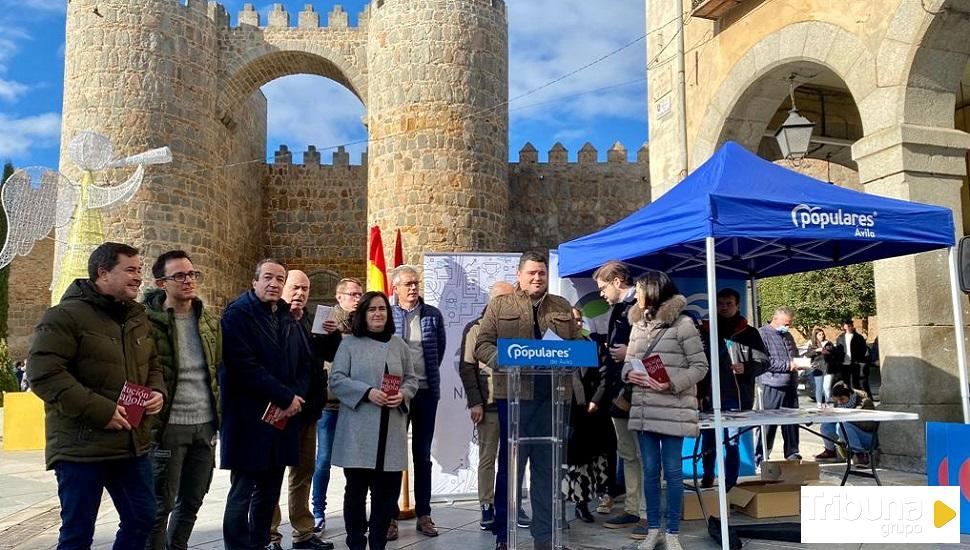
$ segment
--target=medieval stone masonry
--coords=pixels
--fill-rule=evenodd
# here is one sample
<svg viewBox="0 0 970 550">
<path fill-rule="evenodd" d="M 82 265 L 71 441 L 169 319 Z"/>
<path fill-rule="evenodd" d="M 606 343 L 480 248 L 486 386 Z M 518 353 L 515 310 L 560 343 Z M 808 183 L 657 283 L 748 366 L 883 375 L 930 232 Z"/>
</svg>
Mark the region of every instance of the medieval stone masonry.
<svg viewBox="0 0 970 550">
<path fill-rule="evenodd" d="M 96 130 L 109 136 L 120 156 L 167 144 L 175 162 L 148 170 L 142 191 L 126 206 L 103 213 L 109 239 L 133 243 L 149 262 L 165 249 L 184 248 L 207 275 L 201 296 L 219 308 L 250 286 L 252 265 L 261 257 L 275 256 L 306 272 L 363 277 L 368 226 L 378 224 L 389 242 L 395 228 L 402 231 L 407 261 L 418 263 L 424 251 L 503 251 L 550 246 L 614 222 L 650 200 L 646 148 L 631 163 L 622 145 L 615 146 L 601 163 L 591 145 L 578 152 L 578 162 L 568 163 L 565 150 L 557 145 L 543 164 L 531 144 L 522 149 L 519 163 L 508 163 L 508 31 L 506 7 L 502 0 L 375 0 L 359 16 L 355 27 L 339 5 L 322 14 L 309 4 L 296 15 L 275 4 L 265 19 L 248 3 L 232 20 L 220 4 L 195 0 L 72 0 L 67 7 L 61 168 L 69 177 L 78 177 L 64 147 L 79 130 Z M 335 80 L 356 95 L 367 109 L 368 154 L 356 165 L 345 151 L 307 151 L 297 165 L 288 150 L 278 151 L 274 163 L 266 163 L 266 100 L 259 87 L 275 79 L 292 74 L 314 74 Z M 10 343 L 15 357 L 25 353 L 33 326 L 50 301 L 44 290 L 50 282 L 53 247 L 41 241 L 31 255 L 12 264 Z M 101 181 L 119 181 L 125 173 L 101 173 Z"/>
</svg>

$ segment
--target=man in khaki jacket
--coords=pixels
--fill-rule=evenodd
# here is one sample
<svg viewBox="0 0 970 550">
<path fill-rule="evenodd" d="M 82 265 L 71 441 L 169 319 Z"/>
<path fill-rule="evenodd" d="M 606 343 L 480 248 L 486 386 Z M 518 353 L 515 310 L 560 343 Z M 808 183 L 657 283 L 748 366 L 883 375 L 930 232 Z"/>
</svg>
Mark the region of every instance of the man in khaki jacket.
<svg viewBox="0 0 970 550">
<path fill-rule="evenodd" d="M 496 368 L 497 342 L 499 338 L 541 339 L 549 328 L 563 339 L 580 339 L 579 329 L 572 319 L 571 306 L 564 298 L 548 294 L 548 260 L 544 254 L 537 252 L 525 252 L 520 259 L 517 275 L 517 290 L 511 294 L 497 297 L 490 302 L 482 319 L 474 358 L 492 368 Z M 559 470 L 551 464 L 551 450 L 546 446 L 530 446 L 521 448 L 521 457 L 530 461 L 531 499 L 533 514 L 531 529 L 535 550 L 551 549 L 552 524 L 553 472 Z M 493 524 L 497 550 L 505 550 L 507 546 L 508 455 L 507 440 L 508 414 L 508 376 L 497 369 L 492 371 L 495 400 L 499 410 L 500 434 L 499 463 L 495 495 L 495 520 Z M 523 400 L 521 408 L 520 427 L 523 436 L 538 436 L 551 434 L 551 389 L 548 384 L 536 384 L 527 376 L 522 379 L 520 391 Z"/>
</svg>

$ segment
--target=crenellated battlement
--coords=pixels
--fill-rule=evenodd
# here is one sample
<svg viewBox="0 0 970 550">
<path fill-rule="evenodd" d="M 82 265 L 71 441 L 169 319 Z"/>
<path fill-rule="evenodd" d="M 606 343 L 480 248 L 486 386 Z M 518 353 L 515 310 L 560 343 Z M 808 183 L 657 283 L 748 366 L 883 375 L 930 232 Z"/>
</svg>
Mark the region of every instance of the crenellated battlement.
<svg viewBox="0 0 970 550">
<path fill-rule="evenodd" d="M 370 17 L 371 9 L 370 4 L 359 14 L 356 26 L 351 26 L 349 15 L 340 4 L 335 4 L 329 13 L 325 13 L 325 19 L 321 18 L 321 13 L 317 11 L 312 4 L 306 4 L 294 19 L 282 3 L 274 3 L 265 21 L 252 3 L 246 3 L 237 15 L 236 24 L 231 30 L 250 30 L 255 28 L 266 29 L 314 29 L 344 31 L 366 31 Z"/>
<path fill-rule="evenodd" d="M 321 162 L 321 154 L 315 145 L 308 145 L 307 150 L 302 153 L 302 163 L 293 163 L 293 153 L 286 144 L 281 144 L 274 154 L 274 159 L 272 163 L 267 164 L 271 166 L 295 166 L 318 167 L 323 166 L 363 168 L 366 169 L 367 165 L 367 151 L 362 152 L 359 158 L 359 163 L 351 163 L 350 153 L 346 151 L 345 146 L 338 146 L 331 155 L 331 159 L 329 163 L 325 163 Z"/>
<path fill-rule="evenodd" d="M 618 140 L 607 151 L 606 161 L 600 161 L 598 151 L 591 143 L 586 142 L 577 153 L 577 159 L 574 163 L 569 161 L 569 152 L 561 143 L 556 142 L 547 153 L 547 162 L 539 162 L 539 152 L 529 141 L 520 149 L 518 162 L 510 164 L 522 166 L 537 165 L 604 165 L 641 164 L 645 165 L 649 163 L 649 149 L 646 143 L 639 148 L 634 161 L 629 161 L 627 148 Z"/>
</svg>

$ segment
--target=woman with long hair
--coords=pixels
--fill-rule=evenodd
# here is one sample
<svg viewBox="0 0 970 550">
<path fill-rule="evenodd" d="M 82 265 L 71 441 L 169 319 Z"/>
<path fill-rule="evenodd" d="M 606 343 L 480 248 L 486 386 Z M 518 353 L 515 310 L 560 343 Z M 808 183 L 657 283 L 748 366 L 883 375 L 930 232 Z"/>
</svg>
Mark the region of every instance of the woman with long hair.
<svg viewBox="0 0 970 550">
<path fill-rule="evenodd" d="M 828 340 L 823 329 L 816 326 L 813 330 L 805 357 L 811 358 L 812 374 L 814 378 L 814 394 L 816 403 L 821 407 L 831 400 L 831 390 L 839 368 L 835 361 L 834 344 Z"/>
<path fill-rule="evenodd" d="M 622 374 L 623 380 L 634 385 L 630 412 L 629 429 L 636 432 L 643 462 L 648 531 L 637 549 L 652 550 L 664 541 L 668 550 L 682 550 L 678 536 L 683 494 L 682 450 L 684 436 L 699 436 L 696 385 L 706 376 L 708 365 L 700 335 L 692 318 L 683 311 L 687 302 L 668 275 L 662 272 L 647 272 L 636 280 L 637 305 L 632 307 L 629 314 L 632 331 Z M 666 531 L 661 531 L 661 470 L 666 482 Z"/>
<path fill-rule="evenodd" d="M 344 512 L 347 546 L 352 550 L 363 550 L 369 543 L 371 550 L 383 550 L 386 545 L 386 536 L 400 491 L 402 472 L 406 467 L 406 429 L 407 403 L 418 390 L 418 380 L 414 373 L 408 346 L 402 339 L 394 335 L 394 324 L 390 317 L 390 305 L 386 296 L 379 292 L 368 292 L 361 297 L 351 328 L 351 334 L 344 337 L 338 349 L 331 371 L 330 385 L 340 404 L 332 457 L 333 464 L 344 468 L 345 479 Z M 366 514 L 366 503 L 368 491 L 371 499 L 371 514 L 369 520 Z"/>
</svg>

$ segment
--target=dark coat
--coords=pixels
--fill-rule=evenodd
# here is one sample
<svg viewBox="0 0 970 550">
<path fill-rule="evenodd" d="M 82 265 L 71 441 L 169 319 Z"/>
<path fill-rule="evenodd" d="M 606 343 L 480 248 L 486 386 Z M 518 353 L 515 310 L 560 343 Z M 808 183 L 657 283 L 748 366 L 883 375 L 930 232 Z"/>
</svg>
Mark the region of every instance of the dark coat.
<svg viewBox="0 0 970 550">
<path fill-rule="evenodd" d="M 864 336 L 854 332 L 849 345 L 851 353 L 851 360 L 852 364 L 866 364 L 869 360 L 869 350 Z M 838 336 L 835 346 L 835 360 L 836 364 L 840 365 L 844 364 L 847 350 L 846 339 L 847 333 L 843 333 Z"/>
<path fill-rule="evenodd" d="M 298 433 L 300 422 L 292 418 L 282 431 L 260 420 L 270 402 L 281 408 L 288 408 L 295 395 L 307 396 L 310 372 L 316 365 L 305 331 L 290 314 L 288 304 L 280 301 L 275 312 L 257 298 L 254 291 L 250 289 L 227 307 L 222 316 L 223 348 L 223 361 L 219 369 L 219 382 L 222 406 L 221 441 L 221 468 L 260 471 L 298 463 Z M 277 331 L 272 330 L 271 315 L 276 317 Z"/>
<path fill-rule="evenodd" d="M 811 364 L 814 370 L 813 375 L 827 374 L 834 375 L 841 373 L 841 367 L 838 363 L 837 352 L 834 345 L 826 339 L 820 344 L 816 344 L 814 340 L 810 341 L 805 356 L 811 359 Z M 828 353 L 822 351 L 827 349 Z"/>
<path fill-rule="evenodd" d="M 422 338 L 425 374 L 428 387 L 436 399 L 440 399 L 440 366 L 445 356 L 446 338 L 445 326 L 442 314 L 436 307 L 425 304 L 423 300 L 419 298 L 421 336 Z M 406 311 L 395 303 L 391 308 L 397 335 L 404 339 L 406 333 L 404 325 L 405 323 Z"/>
<path fill-rule="evenodd" d="M 607 408 L 600 408 L 594 413 L 588 412 L 589 396 L 594 395 L 600 386 L 602 373 L 598 368 L 579 368 L 572 375 L 573 398 L 569 414 L 569 430 L 567 440 L 566 463 L 570 465 L 581 465 L 593 463 L 596 457 L 603 456 L 612 451 L 615 452 L 616 444 L 616 434 Z"/>
<path fill-rule="evenodd" d="M 768 369 L 769 358 L 759 331 L 748 324 L 743 316 L 739 315 L 731 319 L 722 319 L 718 316 L 719 355 L 721 396 L 737 399 L 741 410 L 752 410 L 754 403 L 756 378 Z M 704 410 L 713 410 L 711 387 L 712 383 L 712 375 L 710 369 L 698 386 L 698 397 Z M 706 354 L 710 358 L 709 342 L 710 326 L 706 320 L 702 325 L 700 331 Z M 743 373 L 735 374 L 731 368 L 733 362 L 732 357 L 739 358 L 745 367 Z M 734 350 L 729 352 L 727 342 L 730 342 Z"/>
<path fill-rule="evenodd" d="M 148 451 L 154 417 L 145 416 L 139 427 L 130 431 L 103 429 L 113 417 L 121 390 L 126 381 L 148 387 L 167 396 L 161 368 L 158 363 L 150 324 L 143 306 L 133 301 L 120 302 L 98 292 L 91 281 L 78 279 L 69 286 L 59 304 L 47 310 L 37 327 L 34 340 L 30 350 L 26 375 L 34 392 L 45 402 L 46 446 L 46 465 L 50 470 L 56 461 L 93 462 L 142 456 Z"/>
<path fill-rule="evenodd" d="M 164 405 L 158 416 L 157 423 L 153 436 L 156 443 L 161 442 L 177 389 L 179 366 L 179 357 L 174 315 L 174 311 L 170 309 L 164 311 L 163 306 L 166 296 L 164 291 L 157 289 L 145 293 L 144 300 L 147 315 L 153 327 L 153 336 L 168 395 Z M 205 308 L 202 301 L 197 298 L 193 302 L 193 310 L 198 323 L 198 330 L 209 375 L 209 386 L 212 392 L 211 401 L 213 416 L 219 419 L 218 366 L 222 359 L 222 346 L 221 325 L 219 316 Z"/>
<path fill-rule="evenodd" d="M 589 399 L 597 404 L 599 409 L 609 411 L 611 417 L 628 419 L 630 414 L 615 407 L 613 402 L 623 389 L 625 385 L 621 376 L 624 361 L 614 361 L 609 352 L 610 347 L 617 345 L 628 345 L 632 328 L 628 318 L 629 309 L 636 303 L 635 296 L 628 301 L 623 301 L 612 306 L 605 340 L 600 351 L 601 360 L 599 382 Z"/>
<path fill-rule="evenodd" d="M 471 409 L 476 406 L 481 406 L 486 410 L 493 411 L 497 410 L 490 387 L 492 370 L 489 366 L 476 360 L 474 356 L 474 350 L 480 329 L 481 316 L 467 324 L 463 333 L 461 346 L 459 350 L 460 363 L 459 368 L 459 376 L 465 392 L 467 408 Z"/>
</svg>

